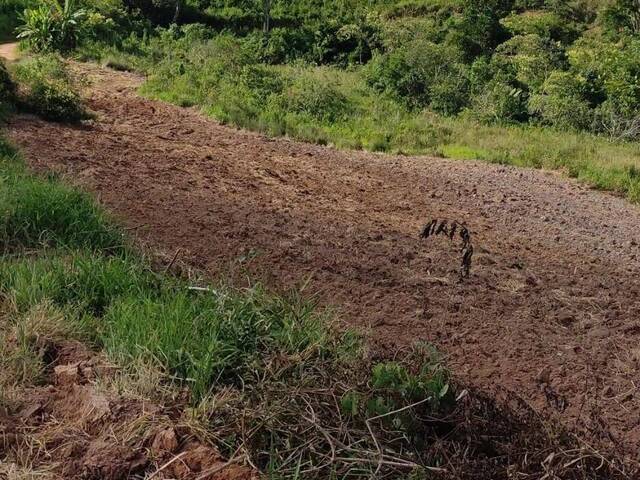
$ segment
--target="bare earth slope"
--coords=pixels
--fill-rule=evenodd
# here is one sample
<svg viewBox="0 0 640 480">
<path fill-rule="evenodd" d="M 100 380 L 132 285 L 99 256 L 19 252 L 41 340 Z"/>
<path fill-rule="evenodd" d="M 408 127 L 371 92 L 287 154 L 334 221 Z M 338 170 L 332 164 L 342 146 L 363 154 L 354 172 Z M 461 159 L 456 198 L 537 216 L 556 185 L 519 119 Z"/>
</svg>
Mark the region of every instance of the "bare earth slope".
<svg viewBox="0 0 640 480">
<path fill-rule="evenodd" d="M 346 322 L 369 329 L 380 346 L 426 339 L 447 353 L 453 369 L 462 379 L 489 391 L 522 397 L 542 413 L 555 416 L 597 445 L 614 444 L 636 458 L 640 440 L 640 393 L 637 389 L 640 360 L 640 230 L 640 209 L 617 197 L 589 190 L 556 174 L 478 163 L 418 157 L 400 157 L 351 152 L 261 136 L 220 125 L 193 110 L 142 99 L 134 93 L 141 80 L 134 75 L 102 70 L 92 65 L 75 66 L 92 83 L 86 92 L 97 119 L 89 126 L 61 126 L 26 116 L 15 118 L 9 132 L 35 170 L 61 172 L 92 191 L 144 241 L 171 254 L 181 248 L 183 257 L 216 274 L 240 266 L 279 289 L 308 281 L 308 291 L 318 292 L 323 303 L 336 306 Z M 419 239 L 420 228 L 432 218 L 465 221 L 472 233 L 476 251 L 471 278 L 458 283 L 459 246 L 444 238 Z"/>
</svg>

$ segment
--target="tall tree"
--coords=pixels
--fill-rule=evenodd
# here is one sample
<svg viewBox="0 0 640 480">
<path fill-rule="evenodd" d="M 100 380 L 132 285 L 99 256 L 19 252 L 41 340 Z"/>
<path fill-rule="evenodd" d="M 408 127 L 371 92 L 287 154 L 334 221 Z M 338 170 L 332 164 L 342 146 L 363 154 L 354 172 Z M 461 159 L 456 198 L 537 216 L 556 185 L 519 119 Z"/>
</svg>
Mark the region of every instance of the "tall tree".
<svg viewBox="0 0 640 480">
<path fill-rule="evenodd" d="M 179 20 L 182 9 L 182 0 L 176 0 L 175 5 L 174 14 L 173 18 L 172 23 L 177 24 Z"/>
<path fill-rule="evenodd" d="M 263 34 L 268 35 L 270 31 L 271 15 L 271 10 L 272 0 L 262 0 L 263 4 Z"/>
</svg>

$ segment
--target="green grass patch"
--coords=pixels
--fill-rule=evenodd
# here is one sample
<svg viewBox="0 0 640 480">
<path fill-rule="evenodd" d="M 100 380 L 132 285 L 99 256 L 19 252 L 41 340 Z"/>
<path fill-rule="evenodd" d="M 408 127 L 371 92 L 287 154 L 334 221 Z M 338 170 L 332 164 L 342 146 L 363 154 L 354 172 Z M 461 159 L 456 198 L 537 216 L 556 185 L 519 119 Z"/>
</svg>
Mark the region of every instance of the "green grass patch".
<svg viewBox="0 0 640 480">
<path fill-rule="evenodd" d="M 488 151 L 463 145 L 451 144 L 441 146 L 440 152 L 444 157 L 449 158 L 465 160 L 486 159 L 489 153 Z"/>
<path fill-rule="evenodd" d="M 0 247 L 3 252 L 42 247 L 58 247 L 96 249 L 115 251 L 123 249 L 123 237 L 108 221 L 105 214 L 88 195 L 58 182 L 55 178 L 35 177 L 27 173 L 24 168 L 15 158 L 15 153 L 13 157 L 4 157 L 0 162 Z M 11 150 L 5 145 L 5 152 Z"/>
<path fill-rule="evenodd" d="M 456 143 L 441 145 L 440 150 L 444 156 L 459 159 L 469 159 L 474 158 L 501 164 L 561 171 L 570 176 L 599 189 L 613 191 L 623 195 L 633 202 L 640 202 L 640 180 L 637 174 L 640 164 L 640 142 L 616 143 L 587 133 L 559 132 L 553 129 L 530 126 L 491 126 L 481 125 L 471 120 L 453 119 L 442 119 L 443 123 L 451 130 L 451 137 L 456 139 Z"/>
</svg>

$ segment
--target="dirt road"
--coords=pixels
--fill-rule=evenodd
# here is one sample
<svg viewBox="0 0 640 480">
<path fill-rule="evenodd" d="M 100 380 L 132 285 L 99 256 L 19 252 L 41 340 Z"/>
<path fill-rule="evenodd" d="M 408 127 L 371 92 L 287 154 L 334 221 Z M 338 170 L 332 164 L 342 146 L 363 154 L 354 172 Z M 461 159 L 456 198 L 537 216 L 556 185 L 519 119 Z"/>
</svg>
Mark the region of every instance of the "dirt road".
<svg viewBox="0 0 640 480">
<path fill-rule="evenodd" d="M 8 43 L 0 44 L 0 58 L 3 58 L 8 61 L 14 61 L 18 59 L 19 55 L 19 47 L 18 43 Z"/>
<path fill-rule="evenodd" d="M 134 92 L 140 78 L 85 65 L 76 67 L 93 83 L 86 93 L 98 119 L 88 126 L 61 126 L 25 116 L 14 119 L 9 132 L 35 170 L 62 172 L 97 195 L 142 240 L 171 254 L 180 248 L 184 257 L 215 274 L 245 269 L 279 289 L 308 281 L 307 292 L 318 292 L 323 303 L 335 306 L 345 322 L 368 329 L 374 341 L 382 346 L 428 340 L 447 353 L 453 371 L 464 380 L 489 391 L 521 396 L 543 414 L 560 418 L 565 425 L 580 431 L 594 444 L 614 444 L 636 458 L 640 440 L 640 393 L 637 389 L 640 354 L 640 209 L 622 199 L 590 190 L 556 174 L 478 163 L 419 157 L 399 157 L 333 149 L 263 136 L 222 126 L 194 111 L 139 98 Z M 445 238 L 419 239 L 422 226 L 433 218 L 465 221 L 472 233 L 476 251 L 470 279 L 458 282 L 459 246 Z"/>
</svg>

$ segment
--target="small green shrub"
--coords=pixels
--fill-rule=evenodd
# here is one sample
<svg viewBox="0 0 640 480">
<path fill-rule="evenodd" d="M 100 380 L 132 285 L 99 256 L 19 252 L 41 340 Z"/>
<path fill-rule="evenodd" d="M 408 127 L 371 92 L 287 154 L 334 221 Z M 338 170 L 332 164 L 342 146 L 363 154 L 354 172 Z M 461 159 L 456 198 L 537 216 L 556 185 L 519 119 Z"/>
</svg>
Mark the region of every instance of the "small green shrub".
<svg viewBox="0 0 640 480">
<path fill-rule="evenodd" d="M 640 33 L 640 2 L 637 0 L 615 0 L 607 3 L 601 14 L 601 22 L 609 34 L 615 37 L 624 34 L 629 34 L 634 35 Z"/>
<path fill-rule="evenodd" d="M 514 13 L 500 20 L 501 24 L 514 35 L 525 35 L 534 34 L 546 38 L 569 43 L 573 41 L 579 34 L 577 25 L 566 18 L 562 18 L 558 13 L 552 11 L 538 10 L 529 10 L 521 13 Z"/>
<path fill-rule="evenodd" d="M 607 100 L 614 103 L 617 109 L 626 116 L 636 115 L 640 108 L 640 39 L 636 36 L 622 38 L 616 42 L 599 39 L 584 38 L 577 41 L 568 52 L 570 67 L 568 71 L 583 83 L 583 94 L 593 108 Z"/>
<path fill-rule="evenodd" d="M 58 82 L 48 82 L 46 83 L 37 83 L 30 88 L 29 92 L 24 99 L 25 105 L 29 110 L 47 120 L 63 122 L 76 122 L 88 118 L 86 111 L 78 94 L 66 84 Z"/>
<path fill-rule="evenodd" d="M 525 120 L 528 116 L 527 109 L 527 101 L 525 92 L 518 88 L 502 82 L 498 80 L 493 80 L 487 84 L 482 92 L 474 97 L 469 112 L 477 119 L 485 123 L 511 123 Z"/>
<path fill-rule="evenodd" d="M 435 111 L 447 114 L 456 114 L 468 103 L 468 70 L 462 62 L 461 54 L 458 50 L 449 46 L 435 43 L 427 39 L 419 37 L 409 44 L 374 58 L 367 68 L 365 73 L 369 85 L 379 92 L 388 92 L 411 108 L 422 108 L 430 105 Z"/>
<path fill-rule="evenodd" d="M 298 76 L 290 87 L 286 89 L 277 101 L 278 107 L 284 111 L 305 114 L 321 121 L 334 122 L 348 115 L 352 111 L 346 96 L 340 92 L 334 83 L 327 77 L 318 75 L 312 76 L 303 74 Z"/>
<path fill-rule="evenodd" d="M 565 66 L 564 51 L 554 42 L 535 34 L 528 34 L 513 37 L 497 47 L 492 59 L 495 69 L 504 72 L 513 71 L 515 80 L 531 91 L 538 91 L 544 82 L 554 70 L 560 69 Z"/>
<path fill-rule="evenodd" d="M 559 128 L 580 130 L 590 128 L 593 120 L 593 113 L 588 102 L 583 96 L 585 85 L 581 78 L 575 76 L 570 73 L 557 71 L 552 74 L 544 84 L 541 93 L 533 95 L 529 101 L 529 110 L 531 114 L 539 117 L 544 124 L 551 125 Z"/>
<path fill-rule="evenodd" d="M 39 81 L 52 80 L 70 82 L 71 80 L 68 70 L 62 58 L 56 54 L 40 54 L 42 55 L 29 56 L 21 60 L 16 64 L 12 65 L 12 71 L 18 83 L 24 84 L 28 84 L 33 81 Z"/>
<path fill-rule="evenodd" d="M 442 77 L 438 82 L 433 84 L 430 91 L 430 108 L 434 111 L 446 115 L 454 115 L 460 112 L 468 105 L 469 99 L 469 84 L 465 71 L 460 71 Z"/>
<path fill-rule="evenodd" d="M 14 67 L 15 76 L 20 86 L 18 100 L 22 107 L 27 110 L 41 116 L 47 120 L 65 122 L 77 122 L 89 117 L 80 97 L 73 87 L 73 81 L 69 74 L 63 61 L 55 55 L 46 55 L 26 59 Z"/>
</svg>

